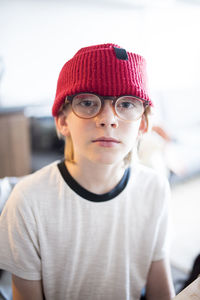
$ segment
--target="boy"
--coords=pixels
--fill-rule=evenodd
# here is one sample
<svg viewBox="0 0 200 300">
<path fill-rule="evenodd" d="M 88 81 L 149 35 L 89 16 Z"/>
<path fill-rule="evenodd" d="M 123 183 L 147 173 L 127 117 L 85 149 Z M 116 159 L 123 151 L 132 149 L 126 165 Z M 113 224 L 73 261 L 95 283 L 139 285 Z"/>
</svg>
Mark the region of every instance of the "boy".
<svg viewBox="0 0 200 300">
<path fill-rule="evenodd" d="M 174 296 L 166 253 L 167 208 L 168 186 L 163 178 L 159 178 L 153 171 L 139 165 L 133 157 L 133 166 L 130 168 L 131 156 L 136 146 L 139 134 L 147 130 L 148 113 L 152 104 L 146 89 L 145 60 L 139 55 L 127 52 L 116 45 L 104 44 L 83 48 L 78 51 L 73 58 L 64 65 L 59 76 L 56 95 L 52 110 L 58 133 L 66 139 L 65 161 L 54 163 L 29 176 L 17 185 L 8 201 L 1 218 L 0 229 L 0 239 L 3 246 L 0 253 L 0 267 L 9 270 L 13 275 L 13 300 L 34 299 L 62 300 L 67 299 L 95 300 L 100 299 L 110 300 L 140 299 L 142 288 L 146 286 L 147 299 L 158 300 L 169 300 Z"/>
</svg>

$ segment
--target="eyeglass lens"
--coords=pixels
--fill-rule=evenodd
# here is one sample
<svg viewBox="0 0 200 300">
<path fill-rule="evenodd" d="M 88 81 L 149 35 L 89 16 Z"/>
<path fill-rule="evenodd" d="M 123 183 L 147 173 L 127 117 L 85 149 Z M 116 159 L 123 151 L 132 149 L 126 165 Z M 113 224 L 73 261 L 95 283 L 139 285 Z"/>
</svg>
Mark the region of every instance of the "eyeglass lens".
<svg viewBox="0 0 200 300">
<path fill-rule="evenodd" d="M 73 99 L 72 104 L 72 108 L 75 114 L 80 117 L 83 118 L 91 118 L 96 116 L 100 111 L 102 107 L 102 102 L 100 98 L 96 95 L 94 94 L 84 93 L 86 94 L 79 94 L 74 96 Z M 140 118 L 144 111 L 143 101 L 132 96 L 120 96 L 115 102 L 114 109 L 117 116 L 122 119 L 131 121 L 136 120 Z"/>
</svg>

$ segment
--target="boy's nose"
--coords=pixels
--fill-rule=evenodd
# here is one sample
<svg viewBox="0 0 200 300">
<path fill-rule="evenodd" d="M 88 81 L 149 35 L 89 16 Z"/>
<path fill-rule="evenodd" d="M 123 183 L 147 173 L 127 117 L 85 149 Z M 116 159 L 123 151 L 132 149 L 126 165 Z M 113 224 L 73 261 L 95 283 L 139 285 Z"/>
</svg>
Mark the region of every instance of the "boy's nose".
<svg viewBox="0 0 200 300">
<path fill-rule="evenodd" d="M 112 101 L 110 100 L 105 100 L 104 103 L 102 110 L 96 117 L 96 122 L 98 127 L 109 127 L 117 128 L 118 126 L 118 120 L 113 108 Z"/>
</svg>

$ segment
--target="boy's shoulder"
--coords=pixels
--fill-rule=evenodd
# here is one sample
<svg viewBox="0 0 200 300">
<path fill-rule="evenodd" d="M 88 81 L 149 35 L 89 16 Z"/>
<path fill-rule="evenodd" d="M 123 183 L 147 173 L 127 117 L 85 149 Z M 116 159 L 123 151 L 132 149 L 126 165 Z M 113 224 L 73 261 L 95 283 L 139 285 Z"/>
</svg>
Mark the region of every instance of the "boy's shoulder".
<svg viewBox="0 0 200 300">
<path fill-rule="evenodd" d="M 152 211 L 152 215 L 158 213 L 166 207 L 168 207 L 170 199 L 170 188 L 169 183 L 167 177 L 152 168 L 143 165 L 139 163 L 135 169 L 134 167 L 129 185 L 129 190 L 130 195 L 135 197 L 135 199 L 139 199 L 139 201 L 135 201 L 136 205 L 142 209 L 145 207 L 146 211 Z"/>
<path fill-rule="evenodd" d="M 60 161 L 56 161 L 38 170 L 31 174 L 27 175 L 20 179 L 18 183 L 16 184 L 15 189 L 21 190 L 23 191 L 27 191 L 31 188 L 32 189 L 33 187 L 37 190 L 41 188 L 44 188 L 50 185 L 50 184 L 55 185 L 59 178 L 59 173 L 57 165 L 59 162 Z"/>
<path fill-rule="evenodd" d="M 156 170 L 152 168 L 142 164 L 138 162 L 139 163 L 136 163 L 132 169 L 132 178 L 133 182 L 137 183 L 137 185 L 142 185 L 143 187 L 147 186 L 156 187 L 164 188 L 162 187 L 169 185 L 168 180 L 166 175 L 160 173 Z"/>
<path fill-rule="evenodd" d="M 135 174 L 142 176 L 148 176 L 149 178 L 153 178 L 164 177 L 163 174 L 161 174 L 156 170 L 151 167 L 145 165 L 139 162 L 135 163 L 131 169 L 132 169 L 134 175 Z"/>
<path fill-rule="evenodd" d="M 52 163 L 29 175 L 22 177 L 18 178 L 19 180 L 10 192 L 4 204 L 8 208 L 12 210 L 15 209 L 19 210 L 30 209 L 34 205 L 39 203 L 45 202 L 44 200 L 51 197 L 55 197 L 58 193 L 59 186 L 59 181 L 61 180 L 61 176 L 57 167 L 58 161 Z"/>
</svg>

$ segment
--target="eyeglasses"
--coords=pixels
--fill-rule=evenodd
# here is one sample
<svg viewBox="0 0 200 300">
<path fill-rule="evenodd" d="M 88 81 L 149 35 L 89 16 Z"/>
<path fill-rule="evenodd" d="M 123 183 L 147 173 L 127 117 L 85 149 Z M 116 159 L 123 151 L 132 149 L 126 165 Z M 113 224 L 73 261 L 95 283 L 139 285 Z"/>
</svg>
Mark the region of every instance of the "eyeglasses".
<svg viewBox="0 0 200 300">
<path fill-rule="evenodd" d="M 128 121 L 136 121 L 141 117 L 144 112 L 146 106 L 148 106 L 149 102 L 140 98 L 129 95 L 122 96 L 118 97 L 113 97 L 101 96 L 91 93 L 80 93 L 71 96 L 67 96 L 65 103 L 71 102 L 73 113 L 81 118 L 88 119 L 92 118 L 98 115 L 102 111 L 104 104 L 104 100 L 111 100 L 114 112 L 120 119 Z"/>
</svg>

